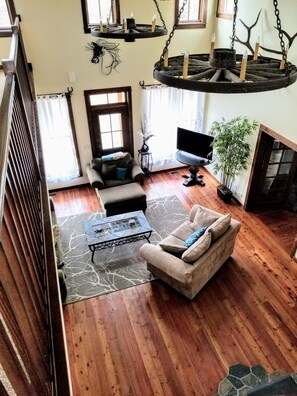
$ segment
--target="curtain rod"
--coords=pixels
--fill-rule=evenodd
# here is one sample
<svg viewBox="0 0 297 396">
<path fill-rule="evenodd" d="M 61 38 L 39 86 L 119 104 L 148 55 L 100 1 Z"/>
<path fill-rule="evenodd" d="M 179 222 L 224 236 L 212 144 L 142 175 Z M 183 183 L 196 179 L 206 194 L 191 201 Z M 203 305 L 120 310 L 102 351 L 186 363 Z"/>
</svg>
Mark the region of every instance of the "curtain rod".
<svg viewBox="0 0 297 396">
<path fill-rule="evenodd" d="M 73 87 L 67 87 L 67 92 L 54 93 L 40 94 L 36 95 L 39 96 L 45 96 L 54 97 L 60 95 L 64 95 L 69 96 L 67 95 L 71 96 L 73 92 Z"/>
<path fill-rule="evenodd" d="M 144 81 L 142 80 L 138 82 L 140 83 L 139 84 L 142 89 L 154 88 L 165 87 L 167 86 L 164 84 L 152 84 L 146 85 Z"/>
</svg>

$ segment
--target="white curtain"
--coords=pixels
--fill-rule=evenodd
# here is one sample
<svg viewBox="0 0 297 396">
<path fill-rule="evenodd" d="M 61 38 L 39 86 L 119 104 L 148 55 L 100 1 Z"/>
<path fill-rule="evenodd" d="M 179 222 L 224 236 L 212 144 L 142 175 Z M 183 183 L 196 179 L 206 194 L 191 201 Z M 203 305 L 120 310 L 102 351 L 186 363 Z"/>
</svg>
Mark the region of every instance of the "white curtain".
<svg viewBox="0 0 297 396">
<path fill-rule="evenodd" d="M 173 165 L 177 163 L 175 159 L 177 131 L 177 126 L 198 132 L 202 132 L 205 94 L 200 92 L 189 91 L 160 85 L 162 86 L 149 86 L 142 90 L 142 120 L 145 120 L 154 136 L 147 142 L 152 153 L 154 165 Z"/>
<path fill-rule="evenodd" d="M 63 93 L 62 95 L 46 96 L 41 96 L 37 97 L 37 103 L 38 115 L 40 127 L 47 180 L 51 183 L 56 182 L 64 182 L 80 176 L 78 160 L 73 138 L 73 133 L 70 121 L 67 99 Z"/>
</svg>

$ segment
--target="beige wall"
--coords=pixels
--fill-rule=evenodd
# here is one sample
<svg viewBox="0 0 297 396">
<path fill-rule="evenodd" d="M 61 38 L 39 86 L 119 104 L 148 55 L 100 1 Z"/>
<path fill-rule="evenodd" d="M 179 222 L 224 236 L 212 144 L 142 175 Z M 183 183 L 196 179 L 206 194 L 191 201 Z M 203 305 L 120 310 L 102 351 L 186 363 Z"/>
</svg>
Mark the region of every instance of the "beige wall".
<svg viewBox="0 0 297 396">
<path fill-rule="evenodd" d="M 146 84 L 157 83 L 153 78 L 153 65 L 159 59 L 166 42 L 167 36 L 150 39 L 137 40 L 133 43 L 126 43 L 121 40 L 110 40 L 115 43 L 119 43 L 121 63 L 108 77 L 101 72 L 101 66 L 91 63 L 92 52 L 86 50 L 87 43 L 98 39 L 90 34 L 84 34 L 80 0 L 15 0 L 16 7 L 22 18 L 22 30 L 28 59 L 33 65 L 37 94 L 59 92 L 65 91 L 69 86 L 73 86 L 74 92 L 72 100 L 80 154 L 83 170 L 91 158 L 91 151 L 83 90 L 109 87 L 132 86 L 133 108 L 134 146 L 136 153 L 141 144 L 137 129 L 140 124 L 140 90 L 139 81 L 144 80 Z M 207 53 L 211 34 L 213 33 L 214 19 L 208 25 L 207 29 L 176 31 L 170 47 L 170 55 L 177 55 L 185 51 L 196 52 L 201 49 Z M 132 11 L 135 18 L 140 23 L 150 23 L 153 15 L 157 13 L 153 1 L 125 0 L 121 2 L 122 17 L 130 16 Z M 174 0 L 160 1 L 159 5 L 169 31 L 171 31 L 174 20 Z M 70 83 L 68 79 L 68 71 L 74 71 L 77 78 L 77 83 Z M 208 0 L 208 15 L 214 15 L 214 0 Z M 158 17 L 157 24 L 162 24 Z"/>
<path fill-rule="evenodd" d="M 241 94 L 231 95 L 207 94 L 207 107 L 205 125 L 206 131 L 208 131 L 213 120 L 219 120 L 223 117 L 229 119 L 238 115 L 246 116 L 253 119 L 277 132 L 297 144 L 297 82 L 288 88 L 262 93 L 257 93 L 245 95 Z M 238 18 L 242 19 L 248 26 L 252 25 L 255 21 L 261 7 L 262 11 L 257 25 L 252 31 L 251 38 L 251 42 L 254 46 L 258 36 L 260 36 L 260 43 L 267 48 L 280 49 L 278 34 L 275 28 L 276 22 L 271 0 L 262 0 L 259 5 L 256 1 L 252 8 L 250 0 L 240 0 L 238 10 Z M 282 0 L 279 6 L 282 28 L 292 36 L 297 32 L 296 18 L 297 12 L 297 3 L 290 0 Z M 226 30 L 231 37 L 232 28 L 232 21 L 217 19 L 216 36 L 218 40 L 217 47 L 229 46 L 230 41 L 226 35 Z M 238 177 L 233 186 L 237 198 L 243 203 L 245 199 L 250 168 Z M 297 40 L 295 40 L 288 54 L 288 60 L 294 64 L 297 64 Z M 246 40 L 246 31 L 238 19 L 236 27 L 236 32 L 239 38 L 244 41 Z M 235 48 L 238 53 L 242 53 L 247 48 L 235 42 Z M 251 140 L 253 151 L 257 138 L 257 132 Z M 270 53 L 264 53 L 262 50 L 261 54 L 269 56 L 277 56 Z"/>
<path fill-rule="evenodd" d="M 132 86 L 133 104 L 134 147 L 136 153 L 141 141 L 137 133 L 140 117 L 140 92 L 139 81 L 144 80 L 146 84 L 156 83 L 152 76 L 154 63 L 159 59 L 167 37 L 139 40 L 133 43 L 126 43 L 120 40 L 113 41 L 119 43 L 121 63 L 109 76 L 103 75 L 99 66 L 91 63 L 91 52 L 86 50 L 87 43 L 96 40 L 93 36 L 84 34 L 82 25 L 81 0 L 15 0 L 17 12 L 21 14 L 22 20 L 21 25 L 28 59 L 33 65 L 37 94 L 65 91 L 71 85 L 74 89 L 72 100 L 80 154 L 83 170 L 91 158 L 91 151 L 83 92 L 84 90 L 108 87 Z M 290 88 L 267 93 L 244 95 L 230 95 L 208 94 L 206 104 L 205 133 L 213 122 L 223 116 L 227 118 L 240 114 L 245 115 L 264 124 L 293 141 L 297 142 L 296 116 L 297 83 Z M 177 55 L 187 51 L 191 53 L 208 52 L 211 35 L 216 29 L 217 45 L 229 47 L 233 22 L 214 18 L 216 0 L 208 0 L 208 21 L 206 29 L 192 30 L 177 30 L 170 46 L 170 55 Z M 254 41 L 259 34 L 265 45 L 279 47 L 277 35 L 274 31 L 275 21 L 271 0 L 262 0 L 261 5 L 263 10 L 261 18 L 253 36 Z M 136 20 L 142 23 L 149 23 L 152 15 L 156 13 L 152 0 L 121 0 L 122 17 L 129 16 L 132 11 Z M 284 29 L 293 35 L 297 30 L 294 18 L 297 14 L 297 3 L 290 0 L 282 0 L 280 10 Z M 253 8 L 249 0 L 239 0 L 239 15 L 248 25 L 253 23 L 260 7 L 257 2 L 253 2 Z M 174 0 L 158 2 L 170 33 L 174 20 Z M 237 197 L 243 202 L 245 195 L 248 173 L 236 183 Z M 295 65 L 297 61 L 297 39 L 293 44 L 288 57 Z M 68 79 L 68 71 L 75 71 L 77 79 L 77 83 L 70 83 Z M 245 38 L 240 21 L 237 22 L 238 35 Z M 236 44 L 236 48 L 240 54 L 244 48 Z M 254 135 L 253 146 L 256 140 Z M 81 181 L 87 181 L 84 177 Z"/>
</svg>

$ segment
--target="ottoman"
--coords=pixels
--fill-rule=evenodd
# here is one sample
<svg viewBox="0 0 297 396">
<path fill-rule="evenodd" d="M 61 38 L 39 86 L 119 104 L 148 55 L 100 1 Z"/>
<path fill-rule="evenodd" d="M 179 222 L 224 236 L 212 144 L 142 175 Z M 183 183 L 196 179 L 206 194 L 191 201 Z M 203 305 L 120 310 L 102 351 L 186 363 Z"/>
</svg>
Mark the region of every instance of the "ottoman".
<svg viewBox="0 0 297 396">
<path fill-rule="evenodd" d="M 105 209 L 107 217 L 118 214 L 135 211 L 142 210 L 144 213 L 147 207 L 146 199 L 146 195 L 139 183 L 130 183 L 122 185 L 108 188 L 100 190 L 96 189 L 96 191 L 102 206 Z"/>
</svg>

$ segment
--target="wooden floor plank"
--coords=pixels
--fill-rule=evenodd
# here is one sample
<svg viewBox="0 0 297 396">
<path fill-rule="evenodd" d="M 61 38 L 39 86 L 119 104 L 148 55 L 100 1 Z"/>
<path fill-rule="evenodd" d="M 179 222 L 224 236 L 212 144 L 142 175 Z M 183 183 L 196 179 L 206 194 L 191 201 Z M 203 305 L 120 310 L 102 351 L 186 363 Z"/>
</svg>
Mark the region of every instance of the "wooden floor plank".
<svg viewBox="0 0 297 396">
<path fill-rule="evenodd" d="M 269 212 L 262 214 L 245 212 L 239 203 L 235 201 L 228 205 L 218 198 L 216 192 L 216 180 L 202 168 L 206 186 L 183 187 L 183 176 L 187 169 L 179 169 L 176 173 L 160 172 L 146 179 L 144 187 L 148 200 L 175 194 L 188 212 L 195 202 L 222 213 L 229 213 L 242 224 L 232 257 L 217 273 L 191 302 L 159 280 L 110 294 L 68 305 L 63 307 L 74 396 L 145 395 L 185 395 L 210 396 L 216 392 L 219 383 L 225 376 L 230 365 L 240 363 L 248 365 L 261 364 L 266 370 L 297 372 L 297 264 L 289 257 L 289 247 L 295 236 L 290 234 L 296 223 L 295 214 L 285 214 L 285 224 L 280 210 L 269 217 Z M 97 196 L 91 187 L 84 186 L 57 192 L 53 197 L 58 217 L 101 210 Z"/>
</svg>

